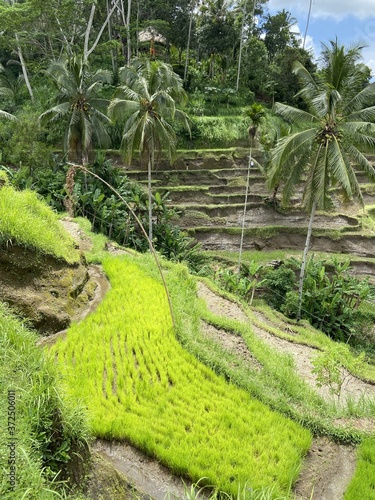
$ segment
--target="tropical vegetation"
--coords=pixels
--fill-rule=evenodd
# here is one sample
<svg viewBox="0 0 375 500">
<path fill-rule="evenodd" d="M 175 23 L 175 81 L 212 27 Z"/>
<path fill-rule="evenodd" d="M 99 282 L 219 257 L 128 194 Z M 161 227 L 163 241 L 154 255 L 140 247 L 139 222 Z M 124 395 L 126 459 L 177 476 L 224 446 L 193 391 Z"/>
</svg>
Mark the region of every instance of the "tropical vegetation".
<svg viewBox="0 0 375 500">
<path fill-rule="evenodd" d="M 1 498 L 75 498 L 73 482 L 85 484 L 87 453 L 85 418 L 89 422 L 91 436 L 128 441 L 181 475 L 191 477 L 198 489 L 211 484 L 214 498 L 289 498 L 314 434 L 358 446 L 357 469 L 344 499 L 374 498 L 374 439 L 367 425 L 375 417 L 375 401 L 367 395 L 343 397 L 345 382 L 351 375 L 374 384 L 374 287 L 370 280 L 354 277 L 349 260 L 317 255 L 307 261 L 311 234 L 338 241 L 350 233 L 369 241 L 375 234 L 372 205 L 366 217 L 334 215 L 340 228 L 313 230 L 316 212 L 328 212 L 344 203 L 374 195 L 373 185 L 360 182 L 360 171 L 373 183 L 375 171 L 370 157 L 375 148 L 375 88 L 369 68 L 360 63 L 362 46 L 344 47 L 336 40 L 323 45 L 321 66 L 316 66 L 311 53 L 305 49 L 308 25 L 303 40 L 290 30 L 297 22 L 286 9 L 272 15 L 267 12 L 267 1 L 181 0 L 81 2 L 41 0 L 0 1 L 0 244 L 3 251 L 13 246 L 37 253 L 39 263 L 49 254 L 66 264 L 101 262 L 112 287 L 94 314 L 73 326 L 51 349 L 52 357 L 36 345 L 37 336 L 0 303 L 0 373 L 2 400 L 16 401 L 19 422 L 18 485 L 12 492 L 5 477 L 0 483 Z M 206 172 L 205 185 L 192 187 L 212 203 L 189 215 L 205 223 L 208 234 L 224 223 L 219 204 L 235 212 L 233 225 L 220 226 L 215 243 L 219 246 L 226 240 L 221 235 L 242 236 L 240 253 L 203 253 L 193 237 L 200 229 L 177 225 L 190 209 L 174 201 L 189 187 L 184 184 Z M 316 381 L 315 390 L 299 376 L 291 356 L 272 349 L 256 334 L 261 328 L 264 335 L 315 349 L 311 361 Z M 93 250 L 83 258 L 61 226 L 57 213 L 69 210 L 93 241 Z M 289 210 L 302 220 L 301 207 L 310 214 L 310 224 L 246 226 L 248 205 L 253 209 L 277 217 Z M 196 294 L 203 286 L 240 306 L 242 321 L 212 311 Z M 267 244 L 281 234 L 303 238 L 308 232 L 301 265 L 299 250 L 266 252 Z M 7 414 L 5 405 L 0 406 L 0 463 L 6 469 Z M 104 247 L 113 248 L 106 237 L 128 248 L 122 257 L 109 256 Z M 158 269 L 148 254 L 147 232 L 151 243 L 163 257 Z M 255 181 L 255 192 L 268 178 L 268 194 L 251 192 L 250 178 Z M 225 162 L 228 176 L 221 178 L 214 162 Z M 220 334 L 230 344 L 241 345 L 242 355 L 222 344 Z M 262 251 L 243 252 L 242 243 L 246 241 Z M 159 270 L 168 286 L 170 303 L 160 281 Z M 229 190 L 222 199 L 215 190 L 224 186 Z M 328 397 L 319 396 L 321 387 L 327 389 Z M 362 263 L 371 261 L 365 249 Z M 184 261 L 189 268 L 169 261 Z"/>
<path fill-rule="evenodd" d="M 132 67 L 125 67 L 120 70 L 120 79 L 122 83 L 117 94 L 122 96 L 114 98 L 109 107 L 109 113 L 118 119 L 126 119 L 123 132 L 122 145 L 127 153 L 127 159 L 130 163 L 135 151 L 139 151 L 140 157 L 146 159 L 148 167 L 148 180 L 149 240 L 153 241 L 152 220 L 152 187 L 151 173 L 155 166 L 155 153 L 163 152 L 171 162 L 175 150 L 176 136 L 172 123 L 182 123 L 189 131 L 189 127 L 186 114 L 182 111 L 176 108 L 176 103 L 185 97 L 185 93 L 182 87 L 182 80 L 172 71 L 171 67 L 161 62 L 144 60 L 133 61 Z"/>
<path fill-rule="evenodd" d="M 275 104 L 275 112 L 289 122 L 301 128 L 279 140 L 273 150 L 269 178 L 269 182 L 271 189 L 283 182 L 283 201 L 288 202 L 295 191 L 296 186 L 304 178 L 303 202 L 310 213 L 310 219 L 300 276 L 298 318 L 301 314 L 304 275 L 313 222 L 316 209 L 326 210 L 332 204 L 330 192 L 331 187 L 337 188 L 345 201 L 357 198 L 363 203 L 362 195 L 358 182 L 355 169 L 359 169 L 365 173 L 371 181 L 375 181 L 375 169 L 366 156 L 375 152 L 375 109 L 374 105 L 375 93 L 375 83 L 367 84 L 368 74 L 367 68 L 359 63 L 361 47 L 357 46 L 348 50 L 336 41 L 323 49 L 324 68 L 316 78 L 299 62 L 295 63 L 294 70 L 302 84 L 299 94 L 307 106 L 307 110 L 280 103 Z"/>
</svg>

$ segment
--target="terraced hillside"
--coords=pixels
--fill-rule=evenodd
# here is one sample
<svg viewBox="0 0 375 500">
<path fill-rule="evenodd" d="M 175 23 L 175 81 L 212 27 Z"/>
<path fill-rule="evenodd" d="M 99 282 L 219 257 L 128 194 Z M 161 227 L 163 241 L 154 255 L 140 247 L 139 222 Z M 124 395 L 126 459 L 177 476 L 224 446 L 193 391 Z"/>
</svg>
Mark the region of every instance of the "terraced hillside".
<svg viewBox="0 0 375 500">
<path fill-rule="evenodd" d="M 239 246 L 242 221 L 244 210 L 246 182 L 249 164 L 247 153 L 243 150 L 224 154 L 216 153 L 204 158 L 192 153 L 188 159 L 180 159 L 171 167 L 164 163 L 153 174 L 153 189 L 162 193 L 169 193 L 168 200 L 180 213 L 178 223 L 201 242 L 204 249 L 213 250 L 217 249 L 236 250 Z M 280 248 L 299 249 L 303 247 L 308 221 L 306 214 L 301 208 L 298 193 L 288 209 L 282 208 L 279 203 L 273 203 L 271 192 L 267 188 L 263 171 L 260 164 L 262 160 L 260 151 L 254 151 L 253 160 L 254 165 L 250 168 L 250 182 L 245 219 L 245 231 L 244 248 L 258 250 Z M 375 233 L 371 223 L 359 205 L 342 206 L 338 196 L 334 200 L 333 212 L 327 213 L 318 213 L 315 218 L 312 242 L 312 248 L 317 251 L 349 253 L 364 256 L 372 256 Z M 363 175 L 359 173 L 358 178 L 362 187 L 366 206 L 370 209 L 375 205 L 375 191 Z M 129 167 L 128 172 L 129 177 L 142 182 L 146 181 L 147 171 Z"/>
</svg>

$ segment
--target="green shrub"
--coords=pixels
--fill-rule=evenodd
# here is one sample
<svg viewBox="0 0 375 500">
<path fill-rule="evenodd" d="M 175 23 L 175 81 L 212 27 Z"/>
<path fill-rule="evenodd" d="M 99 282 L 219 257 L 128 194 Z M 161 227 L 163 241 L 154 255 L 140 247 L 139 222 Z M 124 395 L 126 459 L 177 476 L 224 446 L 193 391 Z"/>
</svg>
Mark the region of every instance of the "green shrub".
<svg viewBox="0 0 375 500">
<path fill-rule="evenodd" d="M 367 279 L 359 280 L 349 274 L 350 261 L 339 262 L 337 259 L 330 262 L 316 260 L 311 257 L 307 266 L 303 290 L 301 317 L 308 320 L 315 327 L 323 331 L 333 339 L 346 342 L 357 343 L 357 333 L 361 326 L 368 329 L 368 323 L 364 321 L 366 317 L 360 310 L 361 303 L 373 296 L 372 289 Z M 290 317 L 296 317 L 298 303 L 297 292 L 293 291 L 287 294 L 285 304 L 282 309 L 285 314 Z"/>
<path fill-rule="evenodd" d="M 288 293 L 295 287 L 295 273 L 287 264 L 283 264 L 278 267 L 270 270 L 265 274 L 264 279 L 265 294 L 267 302 L 273 307 L 278 310 L 282 310 Z"/>
</svg>

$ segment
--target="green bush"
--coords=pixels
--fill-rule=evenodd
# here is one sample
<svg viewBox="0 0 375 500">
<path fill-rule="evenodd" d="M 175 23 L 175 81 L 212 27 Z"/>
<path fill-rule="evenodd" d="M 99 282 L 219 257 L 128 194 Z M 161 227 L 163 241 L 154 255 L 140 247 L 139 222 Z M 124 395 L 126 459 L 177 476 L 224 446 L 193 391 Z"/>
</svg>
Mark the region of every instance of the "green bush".
<svg viewBox="0 0 375 500">
<path fill-rule="evenodd" d="M 350 261 L 340 262 L 336 260 L 329 262 L 316 260 L 311 257 L 307 266 L 303 290 L 301 317 L 308 320 L 313 326 L 323 331 L 333 339 L 356 344 L 357 340 L 357 333 L 362 327 L 368 328 L 366 317 L 360 310 L 362 302 L 373 297 L 373 292 L 367 279 L 359 280 L 349 274 Z M 281 308 L 288 317 L 296 317 L 298 305 L 297 291 L 287 292 L 285 304 Z"/>
<path fill-rule="evenodd" d="M 295 272 L 288 265 L 283 263 L 279 267 L 271 269 L 265 274 L 264 278 L 265 296 L 267 301 L 271 306 L 280 311 L 283 309 L 287 294 L 292 291 L 295 285 Z"/>
</svg>

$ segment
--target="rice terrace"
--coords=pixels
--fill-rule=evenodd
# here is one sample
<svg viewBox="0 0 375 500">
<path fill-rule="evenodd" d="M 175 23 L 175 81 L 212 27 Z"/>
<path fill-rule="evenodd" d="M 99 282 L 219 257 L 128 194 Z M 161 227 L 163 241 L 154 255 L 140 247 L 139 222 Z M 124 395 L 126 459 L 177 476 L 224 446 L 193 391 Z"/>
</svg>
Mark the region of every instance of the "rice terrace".
<svg viewBox="0 0 375 500">
<path fill-rule="evenodd" d="M 360 44 L 342 42 L 333 34 L 317 54 L 309 38 L 321 16 L 321 7 L 310 1 L 304 37 L 292 29 L 298 22 L 286 9 L 274 13 L 272 1 L 160 2 L 50 2 L 27 1 L 0 3 L 0 391 L 0 499 L 13 500 L 229 499 L 246 500 L 375 500 L 375 86 L 368 54 Z"/>
</svg>

